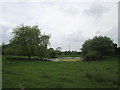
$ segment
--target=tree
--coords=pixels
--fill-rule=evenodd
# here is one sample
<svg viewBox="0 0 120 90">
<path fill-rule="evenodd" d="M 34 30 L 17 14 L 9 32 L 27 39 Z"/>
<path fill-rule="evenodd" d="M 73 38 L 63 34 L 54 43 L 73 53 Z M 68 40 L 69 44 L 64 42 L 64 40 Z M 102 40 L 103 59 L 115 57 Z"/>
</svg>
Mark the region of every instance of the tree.
<svg viewBox="0 0 120 90">
<path fill-rule="evenodd" d="M 117 44 L 115 42 L 114 46 L 115 54 L 117 54 Z"/>
<path fill-rule="evenodd" d="M 57 52 L 52 48 L 50 48 L 48 49 L 49 53 L 49 57 L 52 58 L 56 58 L 57 56 Z"/>
<path fill-rule="evenodd" d="M 82 46 L 81 51 L 82 49 L 82 54 L 84 57 L 89 56 L 93 57 L 91 56 L 94 54 L 95 57 L 95 52 L 97 52 L 96 55 L 96 57 L 101 57 L 99 56 L 103 57 L 101 56 L 107 56 L 108 54 L 108 56 L 113 54 L 114 52 L 114 44 L 112 40 L 108 37 L 104 36 L 97 36 L 93 37 L 93 39 L 90 39 L 84 42 L 84 44 Z M 93 53 L 93 54 L 89 54 L 92 53 Z"/>
<path fill-rule="evenodd" d="M 14 50 L 14 54 L 19 55 L 29 56 L 28 57 L 30 60 L 31 56 L 36 55 L 34 56 L 38 55 L 37 56 L 41 55 L 41 57 L 44 57 L 45 56 L 45 52 L 47 52 L 47 45 L 49 44 L 49 40 L 50 36 L 48 35 L 43 34 L 45 35 L 43 35 L 41 34 L 40 29 L 39 30 L 37 25 L 35 26 L 31 26 L 25 25 L 27 26 L 21 25 L 19 27 L 18 25 L 15 29 L 14 27 L 12 34 L 13 32 L 13 37 L 10 41 L 10 47 Z M 48 38 L 45 38 L 46 37 Z"/>
<path fill-rule="evenodd" d="M 49 57 L 49 53 L 47 47 L 49 43 L 50 45 L 49 38 L 50 40 L 50 35 L 47 35 L 43 34 L 45 35 L 41 35 L 40 40 L 40 46 L 39 44 L 37 55 L 42 59 L 45 57 Z"/>
<path fill-rule="evenodd" d="M 11 52 L 10 48 L 9 48 L 9 44 L 2 43 L 1 47 L 2 49 L 2 55 L 9 54 L 11 54 Z M 10 53 L 9 51 L 10 50 Z"/>
<path fill-rule="evenodd" d="M 115 42 L 114 47 L 115 53 L 114 51 L 115 55 L 119 55 L 120 51 L 120 48 Z"/>
<path fill-rule="evenodd" d="M 61 51 L 62 48 L 61 47 L 57 47 L 56 50 L 57 51 Z"/>
<path fill-rule="evenodd" d="M 57 55 L 61 55 L 62 54 L 61 50 L 62 48 L 61 47 L 57 47 L 56 49 Z"/>
</svg>

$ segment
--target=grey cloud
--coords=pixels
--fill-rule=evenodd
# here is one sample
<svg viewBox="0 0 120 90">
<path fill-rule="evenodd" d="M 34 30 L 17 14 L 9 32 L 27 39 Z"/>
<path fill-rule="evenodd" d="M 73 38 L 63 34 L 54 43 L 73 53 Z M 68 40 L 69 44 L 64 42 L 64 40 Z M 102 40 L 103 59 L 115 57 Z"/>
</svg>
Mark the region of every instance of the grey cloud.
<svg viewBox="0 0 120 90">
<path fill-rule="evenodd" d="M 92 5 L 90 8 L 85 10 L 84 13 L 90 16 L 96 17 L 96 19 L 100 18 L 103 14 L 109 11 L 109 8 L 105 7 L 102 5 Z"/>
<path fill-rule="evenodd" d="M 85 40 L 89 39 L 84 37 L 83 36 L 81 31 L 76 31 L 72 32 L 73 33 L 66 35 L 68 36 L 64 35 L 62 37 L 61 36 L 59 40 L 54 38 L 53 39 L 55 40 L 52 40 L 52 47 L 58 47 L 58 46 L 62 47 L 62 49 L 63 51 L 68 50 L 69 50 L 69 44 L 70 46 L 70 50 L 73 50 L 80 51 L 80 49 Z"/>
<path fill-rule="evenodd" d="M 82 36 L 82 32 L 81 31 L 78 31 L 74 32 L 68 35 L 67 39 L 72 42 L 84 42 L 86 38 Z"/>
<path fill-rule="evenodd" d="M 61 10 L 66 14 L 69 15 L 75 15 L 81 13 L 80 10 L 79 10 L 75 8 L 69 8 L 71 7 L 64 9 Z"/>
<path fill-rule="evenodd" d="M 71 49 L 78 51 L 79 51 L 82 46 L 82 45 L 84 42 L 85 41 L 89 38 L 84 37 L 82 32 L 80 31 L 76 31 L 68 35 L 67 40 L 68 42 L 69 40 Z"/>
<path fill-rule="evenodd" d="M 2 43 L 8 43 L 9 41 L 12 37 L 10 31 L 11 28 L 12 30 L 12 27 L 8 25 L 0 24 L 1 30 L 2 28 L 1 37 L 0 38 L 2 38 Z"/>
<path fill-rule="evenodd" d="M 63 3 L 57 3 L 54 5 L 58 6 L 58 10 L 59 10 L 65 14 L 71 16 L 69 15 L 73 16 L 71 15 L 76 15 L 82 13 L 81 7 L 81 3 L 65 3 L 61 2 Z"/>
<path fill-rule="evenodd" d="M 109 37 L 116 43 L 118 43 L 118 32 L 119 34 L 118 29 L 119 28 L 115 27 L 111 29 L 106 32 L 97 31 L 96 34 L 99 35 L 104 35 Z"/>
</svg>

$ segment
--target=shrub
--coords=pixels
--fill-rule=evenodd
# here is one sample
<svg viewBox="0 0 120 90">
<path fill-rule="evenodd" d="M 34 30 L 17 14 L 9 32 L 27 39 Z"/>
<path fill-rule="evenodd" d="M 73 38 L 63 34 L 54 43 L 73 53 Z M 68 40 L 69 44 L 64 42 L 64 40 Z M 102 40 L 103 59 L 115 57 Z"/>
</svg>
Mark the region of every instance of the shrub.
<svg viewBox="0 0 120 90">
<path fill-rule="evenodd" d="M 93 37 L 93 39 L 90 39 L 86 41 L 85 42 L 82 46 L 82 49 L 81 47 L 83 57 L 86 57 L 84 58 L 90 60 L 94 60 L 98 59 L 103 56 L 110 56 L 114 54 L 114 44 L 112 40 L 108 37 L 104 36 L 97 36 Z"/>
<path fill-rule="evenodd" d="M 86 61 L 97 60 L 101 59 L 101 54 L 97 51 L 90 50 L 86 55 L 85 58 Z"/>
<path fill-rule="evenodd" d="M 50 59 L 51 58 L 56 58 L 57 57 L 57 53 L 53 48 L 49 48 L 51 49 L 48 49 Z"/>
</svg>

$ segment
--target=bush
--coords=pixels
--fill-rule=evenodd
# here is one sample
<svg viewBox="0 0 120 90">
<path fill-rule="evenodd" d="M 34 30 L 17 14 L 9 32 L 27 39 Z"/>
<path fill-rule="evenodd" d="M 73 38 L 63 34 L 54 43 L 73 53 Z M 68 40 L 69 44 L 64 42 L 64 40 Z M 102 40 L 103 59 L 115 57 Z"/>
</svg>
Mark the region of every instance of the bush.
<svg viewBox="0 0 120 90">
<path fill-rule="evenodd" d="M 86 41 L 85 42 L 82 46 L 82 49 L 81 47 L 83 57 L 85 57 L 85 59 L 89 59 L 87 60 L 91 59 L 90 60 L 94 59 L 92 60 L 100 59 L 100 57 L 106 56 L 110 56 L 114 54 L 114 44 L 112 40 L 108 37 L 104 36 L 96 36 L 94 37 L 92 38 L 94 39 L 90 39 Z"/>
<path fill-rule="evenodd" d="M 51 49 L 48 49 L 50 59 L 51 58 L 56 58 L 57 57 L 57 53 L 53 48 L 49 48 Z"/>
<path fill-rule="evenodd" d="M 97 51 L 90 50 L 86 55 L 85 58 L 86 61 L 98 60 L 101 59 L 101 54 Z"/>
</svg>

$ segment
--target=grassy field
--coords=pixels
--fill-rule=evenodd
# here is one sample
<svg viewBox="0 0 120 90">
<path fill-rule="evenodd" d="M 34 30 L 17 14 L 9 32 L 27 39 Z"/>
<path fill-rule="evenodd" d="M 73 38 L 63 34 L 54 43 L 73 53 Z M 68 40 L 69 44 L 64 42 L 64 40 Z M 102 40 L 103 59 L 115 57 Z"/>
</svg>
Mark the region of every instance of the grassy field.
<svg viewBox="0 0 120 90">
<path fill-rule="evenodd" d="M 20 60 L 10 60 L 6 59 L 6 56 L 3 56 L 3 78 L 3 88 L 117 88 L 118 86 L 118 63 L 117 58 L 113 57 L 109 58 L 107 58 L 104 60 L 99 61 L 83 62 L 61 62 L 43 61 L 38 61 Z"/>
</svg>

